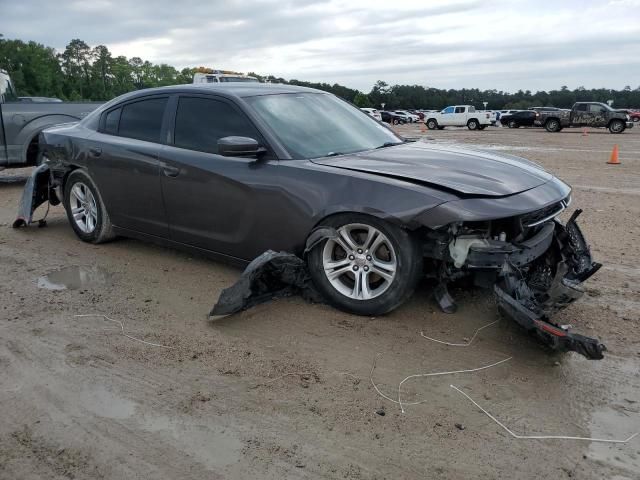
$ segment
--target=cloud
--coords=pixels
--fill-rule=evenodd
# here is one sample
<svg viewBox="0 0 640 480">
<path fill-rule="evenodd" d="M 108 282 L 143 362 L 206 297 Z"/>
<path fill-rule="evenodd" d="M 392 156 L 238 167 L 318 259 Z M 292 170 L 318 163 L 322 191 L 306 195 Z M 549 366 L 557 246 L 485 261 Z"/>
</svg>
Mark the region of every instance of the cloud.
<svg viewBox="0 0 640 480">
<path fill-rule="evenodd" d="M 640 22 L 631 20 L 637 17 L 639 0 L 614 0 L 607 2 L 584 2 L 576 0 L 561 2 L 499 0 L 489 3 L 476 0 L 457 0 L 448 2 L 368 0 L 235 0 L 206 2 L 193 0 L 172 1 L 116 0 L 69 1 L 26 0 L 5 3 L 2 7 L 4 37 L 38 41 L 62 51 L 71 38 L 80 38 L 91 45 L 106 44 L 115 55 L 137 56 L 159 63 L 167 63 L 179 67 L 204 65 L 243 71 L 252 71 L 291 78 L 342 84 L 367 91 L 377 79 L 393 84 L 413 83 L 442 88 L 478 87 L 504 90 L 557 88 L 561 85 L 620 88 L 629 84 L 636 88 L 640 74 Z"/>
</svg>

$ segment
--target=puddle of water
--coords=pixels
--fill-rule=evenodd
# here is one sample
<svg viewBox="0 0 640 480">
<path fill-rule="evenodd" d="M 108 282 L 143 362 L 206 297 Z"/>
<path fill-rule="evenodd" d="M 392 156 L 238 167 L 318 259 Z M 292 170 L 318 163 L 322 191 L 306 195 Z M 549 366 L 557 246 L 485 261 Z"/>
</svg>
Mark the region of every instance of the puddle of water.
<svg viewBox="0 0 640 480">
<path fill-rule="evenodd" d="M 50 273 L 39 278 L 37 282 L 39 288 L 43 288 L 49 290 L 58 290 L 87 288 L 99 285 L 105 284 L 109 277 L 107 271 L 99 267 L 71 266 Z"/>
<path fill-rule="evenodd" d="M 593 437 L 622 439 L 640 431 L 640 362 L 635 360 L 625 360 L 615 363 L 619 378 L 612 390 L 609 403 L 601 409 L 596 411 L 592 414 L 589 426 Z M 589 446 L 588 457 L 600 463 L 610 466 L 624 474 L 616 478 L 625 479 L 638 478 L 636 473 L 640 471 L 640 439 L 636 437 L 626 444 L 615 444 L 593 443 Z"/>
<path fill-rule="evenodd" d="M 98 416 L 113 419 L 125 419 L 130 417 L 135 413 L 136 407 L 136 403 L 121 397 L 115 395 L 102 386 L 98 386 L 89 390 L 89 389 L 83 391 L 75 397 L 75 401 L 79 403 L 82 407 Z"/>
<path fill-rule="evenodd" d="M 237 437 L 221 424 L 217 425 L 213 424 L 206 425 L 211 422 L 202 421 L 198 424 L 187 423 L 165 416 L 145 416 L 138 420 L 146 430 L 163 435 L 170 435 L 175 441 L 176 447 L 192 456 L 196 460 L 210 469 L 215 470 L 237 463 L 240 459 L 240 453 L 244 444 Z"/>
</svg>

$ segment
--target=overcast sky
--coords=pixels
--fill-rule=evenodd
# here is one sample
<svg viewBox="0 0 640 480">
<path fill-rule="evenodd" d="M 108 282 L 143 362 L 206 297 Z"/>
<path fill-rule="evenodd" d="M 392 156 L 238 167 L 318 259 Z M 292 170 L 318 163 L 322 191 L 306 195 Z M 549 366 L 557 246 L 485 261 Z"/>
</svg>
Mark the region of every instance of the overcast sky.
<svg viewBox="0 0 640 480">
<path fill-rule="evenodd" d="M 167 63 L 180 68 L 200 65 L 314 81 L 335 82 L 367 92 L 378 78 L 394 84 L 418 84 L 441 88 L 475 87 L 510 91 L 548 89 L 570 86 L 622 88 L 626 85 L 640 87 L 640 0 L 563 1 L 527 0 L 459 0 L 445 1 L 423 0 L 129 0 L 0 0 L 0 32 L 7 38 L 38 41 L 61 51 L 72 38 L 80 38 L 92 46 L 104 43 L 115 55 L 138 56 L 156 63 Z"/>
</svg>

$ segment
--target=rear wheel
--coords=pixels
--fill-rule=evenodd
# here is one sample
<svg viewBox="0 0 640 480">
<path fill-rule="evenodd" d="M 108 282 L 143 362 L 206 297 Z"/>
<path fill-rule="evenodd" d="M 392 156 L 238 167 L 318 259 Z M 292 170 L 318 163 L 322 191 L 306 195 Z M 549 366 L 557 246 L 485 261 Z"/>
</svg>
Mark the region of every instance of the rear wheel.
<svg viewBox="0 0 640 480">
<path fill-rule="evenodd" d="M 422 257 L 416 240 L 405 230 L 376 218 L 360 214 L 345 214 L 328 218 L 322 225 L 334 228 L 338 232 L 338 237 L 328 239 L 318 244 L 309 254 L 307 259 L 313 282 L 328 301 L 337 308 L 352 313 L 362 315 L 379 315 L 387 313 L 396 308 L 409 298 L 413 292 L 422 270 Z"/>
<path fill-rule="evenodd" d="M 508 127 L 511 128 L 518 128 L 518 125 L 516 121 L 514 120 L 510 120 L 508 123 Z"/>
<path fill-rule="evenodd" d="M 115 238 L 110 219 L 97 188 L 88 174 L 82 170 L 74 170 L 66 180 L 64 191 L 64 204 L 70 224 L 78 237 L 83 241 L 98 244 Z"/>
<path fill-rule="evenodd" d="M 429 119 L 426 124 L 428 129 L 433 130 L 435 130 L 437 127 L 438 129 L 438 122 L 434 119 Z"/>
<path fill-rule="evenodd" d="M 615 133 L 613 134 L 622 133 L 625 129 L 625 123 L 621 120 L 620 120 L 615 119 L 611 121 L 609 125 L 609 129 L 610 133 Z"/>
<path fill-rule="evenodd" d="M 474 119 L 472 119 L 468 121 L 467 126 L 469 130 L 474 130 L 478 129 L 479 125 L 478 121 Z"/>
<path fill-rule="evenodd" d="M 393 120 L 392 118 L 392 123 L 393 125 L 397 125 L 399 124 L 399 120 L 395 118 Z"/>
</svg>

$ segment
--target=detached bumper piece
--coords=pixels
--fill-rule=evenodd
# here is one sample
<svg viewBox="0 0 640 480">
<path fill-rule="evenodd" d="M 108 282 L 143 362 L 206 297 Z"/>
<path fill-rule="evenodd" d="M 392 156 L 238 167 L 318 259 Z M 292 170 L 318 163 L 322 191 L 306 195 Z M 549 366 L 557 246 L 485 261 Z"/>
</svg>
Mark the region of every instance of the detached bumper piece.
<svg viewBox="0 0 640 480">
<path fill-rule="evenodd" d="M 500 311 L 514 320 L 548 346 L 557 351 L 574 351 L 583 355 L 589 359 L 602 359 L 606 347 L 595 339 L 569 332 L 570 326 L 559 326 L 549 320 L 553 314 L 566 307 L 582 296 L 583 291 L 580 285 L 600 268 L 601 264 L 593 261 L 587 244 L 581 231 L 576 222 L 581 210 L 576 210 L 565 226 L 558 222 L 554 222 L 553 238 L 548 250 L 534 261 L 526 272 L 520 269 L 516 263 L 505 262 L 499 281 L 494 287 Z"/>
<path fill-rule="evenodd" d="M 39 206 L 48 201 L 53 205 L 59 204 L 60 200 L 58 199 L 52 184 L 49 165 L 43 164 L 34 169 L 31 175 L 26 182 L 20 202 L 17 216 L 13 224 L 13 228 L 18 228 L 22 226 L 27 226 L 33 222 L 33 213 Z M 44 224 L 44 219 L 39 222 L 42 227 Z"/>
</svg>

